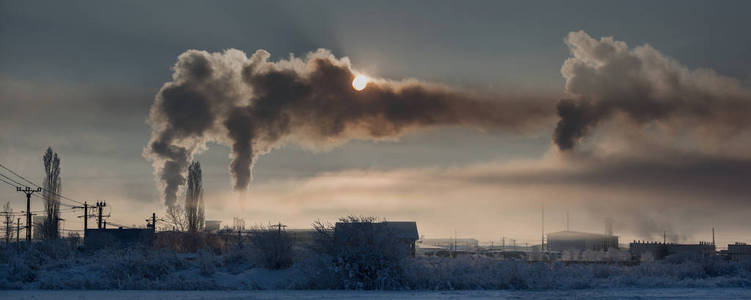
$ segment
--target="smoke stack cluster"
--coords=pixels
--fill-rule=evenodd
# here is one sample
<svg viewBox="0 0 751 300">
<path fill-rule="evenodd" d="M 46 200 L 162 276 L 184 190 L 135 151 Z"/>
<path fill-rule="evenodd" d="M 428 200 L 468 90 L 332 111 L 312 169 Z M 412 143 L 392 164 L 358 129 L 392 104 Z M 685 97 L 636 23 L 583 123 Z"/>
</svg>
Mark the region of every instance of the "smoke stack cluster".
<svg viewBox="0 0 751 300">
<path fill-rule="evenodd" d="M 174 67 L 173 79 L 160 89 L 151 108 L 148 122 L 152 128 L 152 137 L 143 155 L 151 160 L 164 192 L 165 203 L 170 207 L 174 204 L 180 187 L 184 184 L 188 165 L 195 155 L 204 150 L 207 142 L 216 142 L 232 147 L 230 168 L 236 190 L 245 190 L 252 178 L 252 167 L 258 156 L 264 154 L 285 143 L 292 142 L 311 147 L 332 147 L 353 139 L 372 140 L 396 138 L 408 131 L 438 126 L 459 126 L 488 130 L 522 130 L 542 123 L 554 113 L 545 102 L 476 95 L 436 85 L 410 80 L 402 81 L 372 80 L 363 91 L 355 91 L 351 85 L 356 75 L 347 58 L 337 58 L 324 49 L 310 53 L 304 58 L 293 57 L 275 62 L 269 60 L 271 54 L 260 49 L 248 58 L 240 50 L 229 50 L 219 53 L 191 50 L 180 55 Z"/>
<path fill-rule="evenodd" d="M 626 43 L 607 37 L 597 40 L 581 31 L 570 33 L 565 40 L 573 56 L 565 61 L 560 71 L 566 80 L 566 90 L 573 98 L 559 101 L 556 108 L 560 117 L 552 139 L 561 151 L 571 150 L 600 123 L 623 115 L 633 123 L 642 125 L 653 122 L 672 129 L 681 129 L 686 127 L 699 128 L 709 134 L 731 133 L 748 128 L 751 119 L 747 116 L 751 108 L 751 92 L 742 86 L 738 80 L 720 75 L 705 69 L 691 70 L 647 45 L 629 49 Z"/>
</svg>

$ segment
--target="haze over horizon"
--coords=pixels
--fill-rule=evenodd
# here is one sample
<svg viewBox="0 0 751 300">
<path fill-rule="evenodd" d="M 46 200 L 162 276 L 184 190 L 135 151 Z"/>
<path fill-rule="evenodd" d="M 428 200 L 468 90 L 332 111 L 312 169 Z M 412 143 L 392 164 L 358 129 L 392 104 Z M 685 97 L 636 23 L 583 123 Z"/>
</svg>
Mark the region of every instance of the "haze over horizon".
<svg viewBox="0 0 751 300">
<path fill-rule="evenodd" d="M 169 192 L 159 181 L 163 165 L 173 158 L 151 142 L 183 147 L 203 165 L 207 219 L 220 219 L 228 226 L 236 216 L 251 224 L 283 222 L 293 228 L 308 227 L 315 219 L 330 220 L 352 214 L 418 222 L 420 234 L 429 237 L 473 237 L 485 241 L 505 236 L 529 243 L 540 242 L 540 207 L 545 206 L 545 232 L 563 230 L 568 211 L 572 230 L 603 233 L 605 218 L 612 218 L 622 244 L 634 239 L 661 240 L 664 231 L 678 242 L 709 241 L 715 226 L 719 245 L 751 241 L 746 217 L 751 213 L 751 131 L 751 47 L 749 3 L 729 1 L 711 5 L 697 1 L 606 3 L 595 1 L 571 4 L 548 1 L 544 11 L 534 2 L 410 2 L 406 3 L 264 2 L 208 5 L 202 2 L 156 3 L 136 2 L 112 4 L 79 1 L 68 4 L 1 1 L 0 10 L 0 127 L 0 163 L 41 183 L 41 154 L 50 145 L 61 155 L 63 195 L 83 201 L 106 200 L 114 223 L 143 225 L 146 217 L 164 212 Z M 189 111 L 206 113 L 207 121 L 199 126 L 179 118 L 185 100 L 211 108 Z M 332 64 L 341 81 L 315 80 L 315 57 Z M 24 196 L 7 186 L 0 188 L 0 201 L 24 210 Z M 160 104 L 171 84 L 192 92 L 175 96 L 177 110 Z M 372 81 L 359 93 L 350 87 L 354 74 L 366 74 Z M 248 103 L 265 99 L 272 103 L 267 110 L 248 110 Z M 80 229 L 82 224 L 68 213 L 64 228 Z M 271 115 L 280 94 L 293 100 Z M 274 70 L 290 78 L 276 81 L 265 80 Z M 291 81 L 306 92 L 285 94 Z M 181 202 L 182 193 L 177 183 L 173 201 Z M 403 93 L 403 85 L 417 89 L 419 93 Z M 302 98 L 319 110 L 299 105 Z M 242 151 L 243 142 L 256 147 Z M 247 121 L 230 127 L 232 120 Z"/>
</svg>

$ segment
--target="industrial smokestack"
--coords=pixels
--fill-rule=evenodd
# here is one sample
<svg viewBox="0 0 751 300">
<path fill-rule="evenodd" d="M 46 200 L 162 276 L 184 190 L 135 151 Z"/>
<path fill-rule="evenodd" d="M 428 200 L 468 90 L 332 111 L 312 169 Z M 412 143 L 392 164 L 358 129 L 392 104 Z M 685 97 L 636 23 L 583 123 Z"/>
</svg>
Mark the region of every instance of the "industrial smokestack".
<svg viewBox="0 0 751 300">
<path fill-rule="evenodd" d="M 614 220 L 611 218 L 606 218 L 605 221 L 605 235 L 610 236 L 614 235 L 613 234 L 613 226 Z"/>
</svg>

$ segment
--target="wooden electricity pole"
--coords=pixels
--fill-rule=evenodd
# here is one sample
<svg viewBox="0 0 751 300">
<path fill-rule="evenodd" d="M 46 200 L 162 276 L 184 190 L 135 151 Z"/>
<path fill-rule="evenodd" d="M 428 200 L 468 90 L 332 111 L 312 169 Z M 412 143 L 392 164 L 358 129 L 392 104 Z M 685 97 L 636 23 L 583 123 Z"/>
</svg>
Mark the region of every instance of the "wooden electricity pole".
<svg viewBox="0 0 751 300">
<path fill-rule="evenodd" d="M 27 207 L 26 214 L 27 218 L 26 231 L 27 229 L 26 236 L 27 242 L 31 242 L 31 229 L 32 227 L 31 222 L 32 222 L 31 218 L 30 199 L 31 195 L 35 192 L 41 192 L 42 190 L 40 186 L 36 189 L 32 189 L 28 186 L 24 188 L 18 187 L 16 188 L 18 192 L 22 192 L 26 194 L 27 200 Z"/>
<path fill-rule="evenodd" d="M 19 243 L 20 239 L 19 240 L 20 236 L 20 230 L 21 218 L 19 218 L 21 217 L 17 218 L 17 236 L 16 234 L 17 239 L 16 240 L 17 244 Z"/>
<path fill-rule="evenodd" d="M 72 208 L 77 209 L 83 209 L 83 215 L 78 217 L 82 217 L 84 222 L 84 240 L 86 236 L 86 231 L 88 227 L 89 207 L 87 203 L 85 201 L 83 206 L 75 206 Z"/>
<path fill-rule="evenodd" d="M 96 206 L 98 210 L 98 215 L 97 228 L 99 229 L 103 229 L 102 217 L 103 209 L 106 205 L 106 202 L 102 201 L 103 202 L 97 201 L 96 204 Z M 105 227 L 107 226 L 105 225 L 104 225 Z"/>
</svg>

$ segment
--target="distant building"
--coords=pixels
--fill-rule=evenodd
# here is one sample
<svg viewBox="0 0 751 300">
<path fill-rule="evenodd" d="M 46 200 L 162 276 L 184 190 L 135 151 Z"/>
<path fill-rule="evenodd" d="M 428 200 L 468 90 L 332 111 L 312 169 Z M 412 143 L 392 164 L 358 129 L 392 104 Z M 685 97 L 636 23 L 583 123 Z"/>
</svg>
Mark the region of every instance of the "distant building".
<svg viewBox="0 0 751 300">
<path fill-rule="evenodd" d="M 94 250 L 109 247 L 124 248 L 141 246 L 150 247 L 153 245 L 154 237 L 154 228 L 149 228 L 147 229 L 88 229 L 85 231 L 84 246 L 86 250 Z"/>
<path fill-rule="evenodd" d="M 554 251 L 577 250 L 584 251 L 582 250 L 605 251 L 611 248 L 617 249 L 619 246 L 618 236 L 603 234 L 588 233 L 572 231 L 559 231 L 561 232 L 549 233 L 547 236 L 547 250 Z"/>
<path fill-rule="evenodd" d="M 245 220 L 241 218 L 235 217 L 233 219 L 233 227 L 232 225 L 233 230 L 237 231 L 241 231 L 245 230 Z"/>
<path fill-rule="evenodd" d="M 221 220 L 206 220 L 205 223 L 205 231 L 208 232 L 214 232 L 219 231 L 221 223 Z"/>
<path fill-rule="evenodd" d="M 479 244 L 478 240 L 470 238 L 437 238 L 435 239 L 424 239 L 420 240 L 420 247 L 427 248 L 441 248 L 449 250 L 458 251 L 474 251 L 478 249 Z"/>
<path fill-rule="evenodd" d="M 415 243 L 419 238 L 417 228 L 415 222 L 400 222 L 386 221 L 377 223 L 365 222 L 354 222 L 350 223 L 338 222 L 335 224 L 334 235 L 336 242 L 346 247 L 348 245 L 363 245 L 360 243 L 367 243 L 381 235 L 387 238 L 393 238 L 398 243 L 404 247 L 404 253 L 415 256 Z"/>
<path fill-rule="evenodd" d="M 313 245 L 315 237 L 317 231 L 313 229 L 287 229 L 285 231 L 292 241 L 294 245 L 302 247 Z"/>
<path fill-rule="evenodd" d="M 629 250 L 634 259 L 645 260 L 645 258 L 659 260 L 665 258 L 666 256 L 678 254 L 685 255 L 692 255 L 698 257 L 704 257 L 716 254 L 714 244 L 707 242 L 701 242 L 698 244 L 680 244 L 670 243 L 648 242 L 635 241 L 629 244 Z"/>
<path fill-rule="evenodd" d="M 751 261 L 751 245 L 743 243 L 737 243 L 733 244 L 729 244 L 727 251 L 727 256 L 729 260 L 737 262 L 746 262 Z"/>
</svg>

